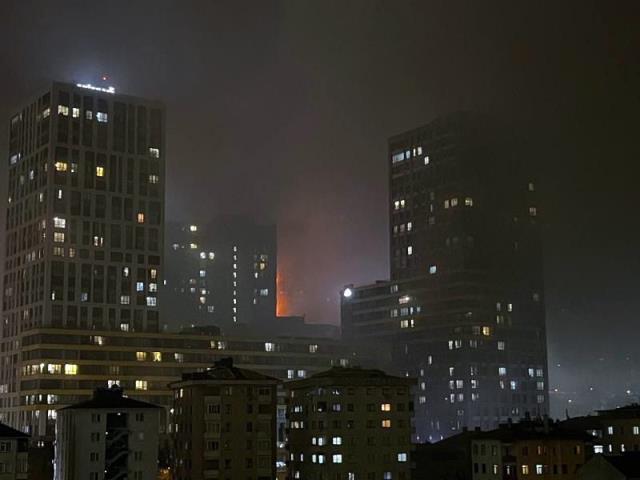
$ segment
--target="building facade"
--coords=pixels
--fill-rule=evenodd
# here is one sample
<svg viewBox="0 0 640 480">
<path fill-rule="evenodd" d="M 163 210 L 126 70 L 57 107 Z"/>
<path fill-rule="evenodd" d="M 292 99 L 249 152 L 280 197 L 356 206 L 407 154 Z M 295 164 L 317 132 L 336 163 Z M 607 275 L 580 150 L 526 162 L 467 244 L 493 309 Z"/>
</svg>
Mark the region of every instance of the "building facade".
<svg viewBox="0 0 640 480">
<path fill-rule="evenodd" d="M 10 119 L 7 217 L 1 333 L 0 406 L 10 424 L 25 426 L 32 422 L 26 401 L 30 396 L 24 392 L 25 358 L 23 338 L 36 329 L 99 330 L 130 332 L 157 332 L 159 323 L 157 292 L 162 272 L 163 233 L 164 227 L 165 116 L 163 106 L 157 102 L 115 93 L 113 89 L 54 82 L 46 91 L 28 103 Z"/>
<path fill-rule="evenodd" d="M 259 480 L 273 480 L 276 476 L 276 443 L 277 388 L 279 380 L 254 371 L 235 367 L 232 358 L 228 357 L 218 361 L 211 367 L 203 371 L 183 375 L 182 380 L 170 384 L 174 394 L 173 412 L 170 425 L 173 450 L 173 469 L 176 480 L 232 479 L 247 478 Z"/>
<path fill-rule="evenodd" d="M 528 412 L 535 416 L 548 414 L 546 338 L 538 193 L 534 175 L 520 159 L 512 157 L 484 119 L 468 114 L 455 114 L 389 139 L 389 192 L 390 280 L 357 287 L 350 285 L 342 291 L 342 329 L 346 339 L 365 339 L 386 345 L 393 351 L 395 372 L 418 377 L 419 385 L 416 400 L 416 429 L 420 441 L 436 441 L 460 431 L 464 426 L 492 428 L 510 418 L 521 418 Z"/>
<path fill-rule="evenodd" d="M 156 480 L 158 472 L 159 428 L 159 407 L 123 396 L 122 389 L 115 387 L 96 390 L 92 399 L 61 409 L 57 418 L 54 475 L 55 480 L 67 480 L 83 478 L 94 480 L 113 480 L 125 478 L 136 480 Z"/>
<path fill-rule="evenodd" d="M 406 480 L 410 478 L 413 401 L 410 388 L 416 383 L 414 379 L 390 376 L 379 370 L 335 367 L 305 379 L 287 382 L 288 398 L 287 414 L 289 419 L 288 447 L 290 455 L 288 468 L 289 478 L 310 480 L 331 479 L 349 480 L 362 479 Z"/>
<path fill-rule="evenodd" d="M 253 331 L 269 331 L 275 323 L 276 307 L 277 237 L 275 225 L 259 225 L 243 217 L 229 216 L 219 216 L 204 224 L 179 225 L 175 224 L 168 225 L 166 255 L 166 284 L 161 291 L 164 297 L 163 322 L 171 324 L 178 320 L 186 325 L 219 325 L 227 330 L 241 324 Z"/>
<path fill-rule="evenodd" d="M 167 414 L 172 405 L 173 399 L 168 383 L 179 380 L 183 373 L 205 369 L 221 358 L 233 356 L 238 367 L 249 368 L 281 380 L 302 378 L 335 365 L 348 365 L 359 358 L 337 340 L 281 338 L 273 337 L 268 339 L 228 337 L 199 329 L 191 329 L 181 333 L 125 332 L 118 330 L 42 329 L 25 331 L 18 337 L 21 345 L 20 401 L 18 406 L 0 412 L 5 419 L 16 418 L 20 429 L 32 432 L 35 439 L 50 441 L 54 439 L 54 428 L 58 409 L 89 399 L 96 388 L 117 385 L 127 390 L 129 397 L 166 407 L 161 412 L 161 433 L 166 432 Z"/>
<path fill-rule="evenodd" d="M 497 479 L 510 480 L 534 478 L 539 479 L 556 479 L 577 480 L 580 469 L 593 454 L 592 437 L 584 432 L 567 429 L 558 422 L 526 419 L 518 423 L 506 423 L 491 431 L 466 430 L 436 443 L 419 445 L 415 453 L 413 479 L 447 480 L 451 479 L 468 480 L 482 480 Z"/>
<path fill-rule="evenodd" d="M 0 424 L 0 478 L 3 480 L 25 480 L 29 478 L 29 457 L 28 446 L 29 436 L 4 424 Z"/>
</svg>

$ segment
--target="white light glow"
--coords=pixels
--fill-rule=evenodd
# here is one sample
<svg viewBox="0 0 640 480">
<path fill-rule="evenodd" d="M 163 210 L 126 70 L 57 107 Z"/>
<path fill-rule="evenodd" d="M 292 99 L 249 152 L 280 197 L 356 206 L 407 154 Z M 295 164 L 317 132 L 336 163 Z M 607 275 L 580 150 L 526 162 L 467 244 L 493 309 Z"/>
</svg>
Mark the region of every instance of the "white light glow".
<svg viewBox="0 0 640 480">
<path fill-rule="evenodd" d="M 115 88 L 112 86 L 106 87 L 101 87 L 95 86 L 91 84 L 85 84 L 77 83 L 76 86 L 82 88 L 108 93 L 115 94 Z"/>
<path fill-rule="evenodd" d="M 346 298 L 350 298 L 353 294 L 353 293 L 352 289 L 347 287 L 348 288 L 345 288 L 343 292 L 343 296 Z"/>
</svg>

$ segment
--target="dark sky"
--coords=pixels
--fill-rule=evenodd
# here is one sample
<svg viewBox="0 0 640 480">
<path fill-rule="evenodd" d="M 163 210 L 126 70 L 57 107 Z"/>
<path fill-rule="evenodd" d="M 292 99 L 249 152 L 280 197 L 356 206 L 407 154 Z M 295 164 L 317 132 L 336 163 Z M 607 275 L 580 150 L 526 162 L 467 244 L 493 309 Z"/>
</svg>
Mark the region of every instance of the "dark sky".
<svg viewBox="0 0 640 480">
<path fill-rule="evenodd" d="M 311 322 L 338 322 L 337 291 L 343 285 L 387 277 L 387 222 L 386 139 L 391 135 L 426 123 L 439 114 L 457 110 L 482 110 L 502 117 L 521 141 L 522 152 L 541 173 L 544 203 L 549 339 L 553 361 L 566 362 L 586 373 L 591 356 L 640 356 L 640 193 L 640 27 L 640 1 L 397 1 L 149 1 L 4 1 L 0 3 L 0 130 L 6 132 L 9 115 L 21 101 L 53 80 L 94 82 L 105 72 L 119 91 L 164 99 L 168 110 L 168 218 L 202 222 L 213 213 L 246 213 L 278 224 L 283 285 L 289 295 L 289 312 L 305 313 Z M 0 151 L 6 152 L 6 137 L 2 135 Z"/>
</svg>

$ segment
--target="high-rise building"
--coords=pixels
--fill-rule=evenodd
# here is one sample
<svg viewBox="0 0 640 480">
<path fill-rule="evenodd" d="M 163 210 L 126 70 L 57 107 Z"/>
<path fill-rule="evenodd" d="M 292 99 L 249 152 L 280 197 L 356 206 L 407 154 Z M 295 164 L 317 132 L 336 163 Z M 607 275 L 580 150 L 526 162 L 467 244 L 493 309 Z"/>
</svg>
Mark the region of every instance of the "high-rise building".
<svg viewBox="0 0 640 480">
<path fill-rule="evenodd" d="M 210 478 L 249 478 L 259 480 L 270 480 L 276 477 L 276 440 L 277 388 L 279 380 L 254 371 L 234 366 L 232 358 L 228 357 L 217 361 L 214 366 L 200 372 L 184 374 L 181 380 L 170 384 L 175 394 L 171 427 L 174 452 L 174 465 L 172 469 L 177 480 L 202 480 Z"/>
<path fill-rule="evenodd" d="M 390 279 L 359 287 L 349 286 L 342 291 L 342 328 L 346 339 L 368 339 L 372 342 L 380 342 L 392 350 L 394 368 L 400 373 L 417 377 L 419 383 L 416 399 L 416 428 L 419 440 L 435 441 L 454 434 L 466 426 L 492 428 L 507 419 L 548 414 L 548 394 L 545 319 L 538 186 L 530 165 L 512 154 L 507 142 L 503 142 L 486 119 L 475 115 L 460 113 L 441 118 L 423 127 L 392 137 L 389 141 L 389 207 Z"/>
<path fill-rule="evenodd" d="M 132 332 L 157 332 L 159 323 L 157 292 L 162 273 L 163 232 L 164 226 L 165 116 L 163 106 L 158 102 L 116 93 L 113 89 L 55 82 L 10 118 L 6 246 L 1 331 L 0 407 L 7 422 L 34 431 L 33 426 L 46 421 L 32 404 L 41 400 L 41 391 L 49 381 L 42 376 L 58 379 L 75 372 L 60 369 L 66 358 L 77 355 L 79 350 L 51 352 L 43 365 L 59 365 L 32 375 L 30 356 L 37 343 L 26 343 L 24 338 L 37 329 L 75 329 Z M 50 395 L 62 394 L 61 390 L 48 388 Z"/>
<path fill-rule="evenodd" d="M 93 480 L 115 480 L 125 478 L 136 480 L 156 480 L 158 471 L 159 431 L 159 414 L 160 408 L 152 404 L 126 397 L 119 387 L 97 389 L 92 399 L 60 409 L 57 420 L 54 476 L 55 480 L 68 480 L 82 478 Z"/>
<path fill-rule="evenodd" d="M 163 322 L 174 324 L 179 321 L 185 324 L 206 325 L 214 324 L 227 329 L 242 325 L 248 327 L 253 331 L 270 331 L 275 323 L 276 307 L 277 240 L 275 225 L 259 225 L 243 217 L 229 216 L 219 216 L 204 224 L 177 225 L 169 224 L 167 230 L 166 255 L 166 285 L 162 288 L 163 304 Z"/>
<path fill-rule="evenodd" d="M 327 371 L 315 374 L 308 378 L 286 383 L 288 398 L 287 412 L 289 420 L 288 448 L 290 453 L 289 468 L 289 478 L 311 480 L 340 478 L 345 480 L 366 479 L 405 480 L 410 479 L 413 400 L 411 391 L 416 379 L 390 376 L 379 370 L 335 367 Z"/>
</svg>

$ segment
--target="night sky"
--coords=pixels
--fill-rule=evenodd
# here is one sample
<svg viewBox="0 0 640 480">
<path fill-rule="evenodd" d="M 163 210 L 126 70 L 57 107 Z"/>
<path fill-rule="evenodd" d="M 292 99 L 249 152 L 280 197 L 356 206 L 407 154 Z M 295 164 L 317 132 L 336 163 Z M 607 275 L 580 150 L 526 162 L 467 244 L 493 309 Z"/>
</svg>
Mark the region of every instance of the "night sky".
<svg viewBox="0 0 640 480">
<path fill-rule="evenodd" d="M 604 382 L 592 372 L 597 361 L 615 389 L 629 378 L 629 372 L 640 364 L 640 27 L 640 1 L 495 2 L 491 1 L 252 1 L 2 1 L 0 5 L 0 130 L 6 133 L 9 116 L 20 104 L 52 80 L 96 83 L 104 73 L 119 92 L 163 99 L 168 110 L 167 219 L 198 223 L 217 213 L 240 213 L 278 224 L 281 287 L 288 300 L 281 310 L 306 315 L 309 322 L 339 322 L 337 293 L 344 284 L 368 282 L 388 277 L 386 141 L 390 135 L 427 123 L 437 115 L 458 110 L 481 110 L 500 117 L 512 128 L 522 150 L 542 179 L 548 324 L 551 359 L 552 382 L 568 390 L 583 381 Z M 2 161 L 2 199 L 5 195 L 6 164 Z M 1 135 L 0 150 L 6 153 L 6 135 Z"/>
</svg>

